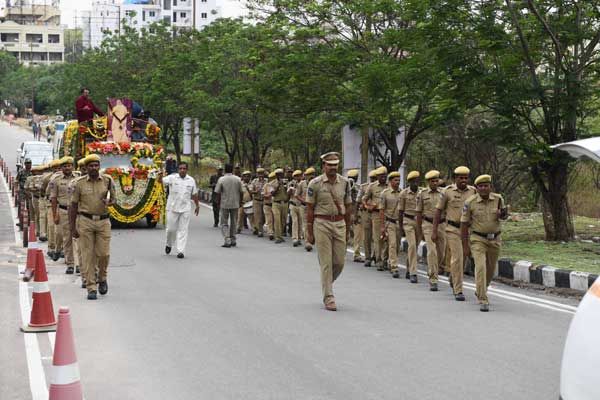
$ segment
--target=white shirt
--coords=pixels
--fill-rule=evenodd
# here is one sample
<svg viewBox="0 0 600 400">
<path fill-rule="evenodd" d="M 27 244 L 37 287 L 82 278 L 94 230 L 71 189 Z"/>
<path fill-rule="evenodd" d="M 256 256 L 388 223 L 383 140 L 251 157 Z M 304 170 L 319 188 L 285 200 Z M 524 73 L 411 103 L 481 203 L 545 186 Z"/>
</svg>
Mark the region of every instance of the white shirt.
<svg viewBox="0 0 600 400">
<path fill-rule="evenodd" d="M 181 213 L 186 212 L 190 212 L 192 203 L 191 197 L 197 193 L 197 186 L 194 178 L 188 175 L 183 178 L 180 177 L 179 173 L 175 173 L 163 178 L 163 185 L 169 189 L 169 194 L 167 202 L 166 210 L 172 212 L 177 212 Z"/>
</svg>

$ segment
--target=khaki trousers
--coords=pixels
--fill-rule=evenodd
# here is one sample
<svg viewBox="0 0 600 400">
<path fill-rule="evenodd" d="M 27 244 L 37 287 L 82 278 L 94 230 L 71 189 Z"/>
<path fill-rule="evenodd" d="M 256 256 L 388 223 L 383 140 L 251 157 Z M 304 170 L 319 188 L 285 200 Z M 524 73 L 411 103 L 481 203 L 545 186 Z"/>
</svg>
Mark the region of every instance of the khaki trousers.
<svg viewBox="0 0 600 400">
<path fill-rule="evenodd" d="M 283 239 L 283 234 L 285 226 L 285 220 L 287 215 L 286 210 L 287 208 L 284 203 L 280 203 L 274 201 L 272 206 L 274 235 L 275 239 Z"/>
<path fill-rule="evenodd" d="M 285 235 L 287 231 L 288 214 L 289 210 L 289 204 L 290 203 L 287 202 L 283 203 L 283 208 L 281 217 L 282 223 L 281 221 L 282 230 L 282 234 Z"/>
<path fill-rule="evenodd" d="M 59 229 L 55 226 L 52 211 L 52 209 L 49 205 L 47 208 L 47 214 L 48 236 L 48 251 L 62 251 L 62 234 Z"/>
<path fill-rule="evenodd" d="M 319 262 L 321 273 L 321 280 L 323 297 L 323 301 L 326 303 L 328 299 L 333 297 L 333 292 L 332 285 L 342 272 L 344 265 L 346 249 L 346 228 L 345 221 L 332 222 L 316 218 L 314 222 L 314 230 L 315 244 L 317 248 Z"/>
<path fill-rule="evenodd" d="M 96 266 L 98 269 L 98 281 L 102 282 L 107 280 L 107 271 L 110 255 L 111 228 L 110 219 L 107 218 L 103 220 L 94 221 L 86 217 L 80 216 L 78 219 L 79 244 L 82 250 L 83 266 L 86 276 L 85 276 L 88 292 L 97 291 Z"/>
<path fill-rule="evenodd" d="M 69 216 L 68 211 L 60 208 L 58 208 L 59 220 L 59 224 L 57 228 L 61 233 L 63 241 L 63 250 L 65 258 L 65 262 L 67 266 L 74 266 L 74 260 L 73 249 L 72 236 L 70 231 Z"/>
<path fill-rule="evenodd" d="M 408 221 L 404 218 L 403 227 L 405 235 L 408 242 L 407 261 L 407 269 L 410 275 L 417 275 L 417 264 L 418 260 L 417 253 L 417 245 L 418 245 L 416 236 L 415 221 L 408 219 Z"/>
<path fill-rule="evenodd" d="M 388 251 L 387 250 L 390 270 L 393 273 L 398 271 L 398 253 L 400 238 L 400 231 L 398 223 L 393 223 L 388 221 L 386 225 L 387 245 Z"/>
<path fill-rule="evenodd" d="M 500 239 L 492 240 L 471 236 L 470 245 L 475 264 L 476 297 L 478 298 L 480 304 L 488 304 L 487 289 L 492 280 L 495 270 L 500 251 L 501 243 Z"/>
<path fill-rule="evenodd" d="M 443 224 L 438 225 L 438 235 L 437 242 L 433 242 L 431 238 L 433 230 L 433 224 L 427 221 L 423 221 L 422 226 L 423 235 L 427 245 L 427 254 L 428 274 L 430 283 L 438 283 L 438 272 L 443 263 L 445 258 L 446 242 L 446 236 Z"/>
<path fill-rule="evenodd" d="M 374 244 L 374 248 L 373 250 L 375 261 L 378 264 L 382 262 L 383 258 L 383 253 L 384 241 L 381 237 L 381 221 L 379 216 L 379 212 L 374 212 L 370 214 L 372 229 L 372 236 Z"/>
<path fill-rule="evenodd" d="M 463 284 L 464 262 L 462 242 L 459 230 L 456 228 L 451 229 L 447 227 L 446 232 L 446 238 L 448 245 L 448 249 L 450 252 L 450 270 L 453 286 L 453 292 L 455 295 L 463 292 Z"/>
<path fill-rule="evenodd" d="M 308 234 L 307 233 L 307 211 L 306 206 L 300 206 L 301 209 L 303 234 L 304 238 L 307 238 Z M 310 243 L 306 242 L 305 243 L 305 249 L 312 249 L 312 245 Z"/>
<path fill-rule="evenodd" d="M 361 220 L 361 223 L 353 224 L 352 223 L 351 227 L 353 231 L 353 254 L 355 259 L 360 258 L 361 256 L 361 249 L 363 245 L 364 231 Z M 358 211 L 361 213 L 363 211 Z"/>
<path fill-rule="evenodd" d="M 263 207 L 264 215 L 265 219 L 266 231 L 265 233 L 269 236 L 272 236 L 274 227 L 273 226 L 273 216 L 272 205 L 270 204 L 265 204 Z"/>
<path fill-rule="evenodd" d="M 33 213 L 32 218 L 31 220 L 35 223 L 35 227 L 36 233 L 39 237 L 40 229 L 40 214 L 39 203 L 40 199 L 35 197 L 32 197 L 32 203 Z"/>
<path fill-rule="evenodd" d="M 301 206 L 290 204 L 290 211 L 292 222 L 292 239 L 295 241 L 300 241 L 303 237 L 302 221 L 303 219 L 302 215 L 304 211 Z"/>
<path fill-rule="evenodd" d="M 243 230 L 244 226 L 244 222 L 245 218 L 249 218 L 249 222 L 250 222 L 248 226 L 253 226 L 253 224 L 252 217 L 247 217 L 242 206 L 238 209 L 237 216 L 237 231 L 241 232 Z"/>
<path fill-rule="evenodd" d="M 40 198 L 39 203 L 39 208 L 40 222 L 38 230 L 39 234 L 40 237 L 44 237 L 47 238 L 47 231 L 48 233 L 47 224 L 48 211 L 47 208 L 47 202 L 45 198 Z"/>
<path fill-rule="evenodd" d="M 252 220 L 253 226 L 254 231 L 262 233 L 263 231 L 264 220 L 263 205 L 263 201 L 253 200 L 253 216 Z"/>
<path fill-rule="evenodd" d="M 363 240 L 365 252 L 365 258 L 367 261 L 373 258 L 373 245 L 372 222 L 372 217 L 374 214 L 367 211 L 363 210 L 362 220 L 363 232 Z"/>
</svg>

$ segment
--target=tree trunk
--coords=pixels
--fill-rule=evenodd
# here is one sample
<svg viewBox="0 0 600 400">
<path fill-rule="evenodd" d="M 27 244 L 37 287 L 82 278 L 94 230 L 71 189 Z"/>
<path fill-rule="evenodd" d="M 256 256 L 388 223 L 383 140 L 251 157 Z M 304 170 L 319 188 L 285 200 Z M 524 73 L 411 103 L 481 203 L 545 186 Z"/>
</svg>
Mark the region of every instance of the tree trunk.
<svg viewBox="0 0 600 400">
<path fill-rule="evenodd" d="M 541 191 L 541 198 L 542 212 L 545 229 L 545 238 L 549 241 L 571 241 L 574 237 L 574 227 L 567 197 L 568 187 L 568 163 L 559 161 L 555 164 L 542 166 L 540 169 L 547 179 L 545 184 L 541 178 L 540 170 L 535 168 L 531 171 Z"/>
</svg>

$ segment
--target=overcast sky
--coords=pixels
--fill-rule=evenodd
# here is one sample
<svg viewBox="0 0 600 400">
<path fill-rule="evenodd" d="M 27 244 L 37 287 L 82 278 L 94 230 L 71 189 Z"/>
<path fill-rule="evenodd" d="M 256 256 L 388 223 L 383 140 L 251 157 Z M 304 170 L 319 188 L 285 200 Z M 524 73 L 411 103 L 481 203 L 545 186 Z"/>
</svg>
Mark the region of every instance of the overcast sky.
<svg viewBox="0 0 600 400">
<path fill-rule="evenodd" d="M 68 27 L 73 27 L 75 22 L 75 17 L 79 18 L 80 16 L 79 11 L 91 9 L 92 0 L 60 0 L 61 10 L 61 23 L 70 26 Z M 235 17 L 240 16 L 243 12 L 243 8 L 242 1 L 238 0 L 217 0 L 217 4 L 221 5 L 223 17 Z M 43 0 L 37 0 L 43 3 Z M 0 0 L 0 4 L 4 1 Z M 47 1 L 50 5 L 50 0 Z"/>
</svg>

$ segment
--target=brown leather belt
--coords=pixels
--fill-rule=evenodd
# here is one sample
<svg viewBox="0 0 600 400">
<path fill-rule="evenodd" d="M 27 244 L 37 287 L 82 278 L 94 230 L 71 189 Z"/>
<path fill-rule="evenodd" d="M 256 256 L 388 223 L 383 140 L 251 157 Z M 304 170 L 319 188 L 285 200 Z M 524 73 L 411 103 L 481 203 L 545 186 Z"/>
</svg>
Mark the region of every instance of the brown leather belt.
<svg viewBox="0 0 600 400">
<path fill-rule="evenodd" d="M 398 220 L 396 219 L 390 218 L 386 216 L 386 218 L 385 216 L 386 221 L 393 223 L 398 223 Z"/>
<path fill-rule="evenodd" d="M 336 222 L 344 220 L 344 216 L 342 215 L 323 215 L 317 214 L 316 213 L 315 218 L 317 218 L 325 220 L 332 222 Z"/>
<path fill-rule="evenodd" d="M 371 213 L 379 212 L 381 210 L 377 209 L 372 209 L 374 210 L 367 210 Z"/>
<path fill-rule="evenodd" d="M 415 217 L 414 215 L 407 214 L 403 214 L 403 217 L 410 218 L 408 219 L 413 219 L 414 221 Z"/>
<path fill-rule="evenodd" d="M 471 232 L 481 237 L 485 238 L 489 240 L 493 240 L 497 238 L 501 233 L 501 231 L 494 233 L 483 233 L 475 231 L 473 231 Z"/>
<path fill-rule="evenodd" d="M 449 220 L 447 220 L 447 223 L 457 228 L 460 228 L 460 223 L 458 222 L 453 221 Z"/>
<path fill-rule="evenodd" d="M 58 205 L 59 208 L 64 210 L 68 210 L 68 206 Z"/>
<path fill-rule="evenodd" d="M 280 201 L 275 201 L 274 199 L 273 203 L 283 204 L 287 202 L 282 200 Z"/>
<path fill-rule="evenodd" d="M 109 215 L 107 214 L 99 215 L 95 215 L 83 212 L 79 212 L 79 214 L 83 216 L 92 220 L 103 220 L 109 218 Z"/>
<path fill-rule="evenodd" d="M 423 219 L 428 222 L 433 224 L 433 218 L 429 218 L 425 216 L 423 216 Z M 446 222 L 446 219 L 444 218 L 439 221 L 440 224 Z"/>
</svg>

